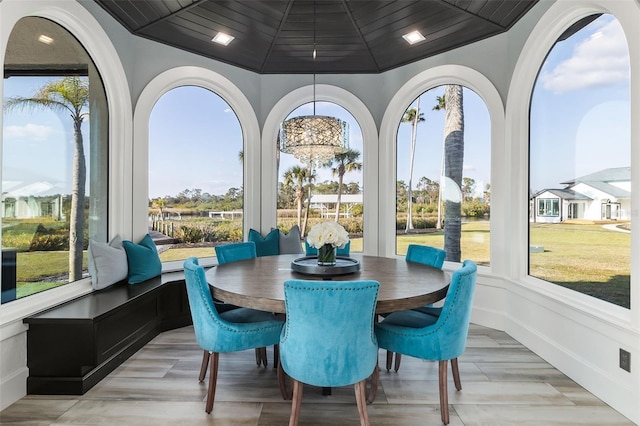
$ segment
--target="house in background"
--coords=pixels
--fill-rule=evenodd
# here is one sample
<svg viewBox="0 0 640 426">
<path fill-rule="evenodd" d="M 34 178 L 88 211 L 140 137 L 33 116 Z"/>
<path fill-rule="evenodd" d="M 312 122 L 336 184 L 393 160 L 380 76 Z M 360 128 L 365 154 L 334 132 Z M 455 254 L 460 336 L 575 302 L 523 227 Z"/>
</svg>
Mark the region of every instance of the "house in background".
<svg viewBox="0 0 640 426">
<path fill-rule="evenodd" d="M 61 194 L 62 188 L 55 184 L 45 181 L 41 181 L 32 183 L 14 182 L 6 182 L 3 183 L 3 188 L 8 190 L 2 193 L 2 218 L 11 218 L 24 219 L 42 217 L 50 217 L 56 220 L 64 220 L 66 217 L 63 210 L 63 197 Z"/>
<path fill-rule="evenodd" d="M 532 214 L 531 221 L 545 223 L 559 223 L 569 219 L 600 220 L 630 220 L 631 167 L 625 167 L 606 169 L 562 183 L 566 187 L 561 189 L 545 189 L 535 194 L 531 199 L 532 205 L 530 210 Z"/>
</svg>

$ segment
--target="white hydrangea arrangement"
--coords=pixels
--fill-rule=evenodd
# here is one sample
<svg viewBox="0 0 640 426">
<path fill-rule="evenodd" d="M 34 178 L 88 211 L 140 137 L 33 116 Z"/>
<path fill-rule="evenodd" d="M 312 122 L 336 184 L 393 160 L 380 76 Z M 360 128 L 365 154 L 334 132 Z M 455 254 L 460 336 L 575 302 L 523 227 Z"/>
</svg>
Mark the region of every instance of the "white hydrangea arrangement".
<svg viewBox="0 0 640 426">
<path fill-rule="evenodd" d="M 331 221 L 329 222 L 324 222 L 313 225 L 310 230 L 307 237 L 307 241 L 310 246 L 318 249 L 322 247 L 323 245 L 328 244 L 332 245 L 333 247 L 342 248 L 346 245 L 349 240 L 348 232 L 337 222 Z"/>
</svg>

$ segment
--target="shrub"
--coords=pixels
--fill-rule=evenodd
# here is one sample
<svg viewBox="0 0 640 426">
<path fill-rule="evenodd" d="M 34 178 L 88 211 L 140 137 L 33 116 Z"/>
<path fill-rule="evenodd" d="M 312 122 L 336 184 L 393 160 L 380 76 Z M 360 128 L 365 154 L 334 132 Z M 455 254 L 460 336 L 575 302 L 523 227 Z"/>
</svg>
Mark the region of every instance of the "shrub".
<svg viewBox="0 0 640 426">
<path fill-rule="evenodd" d="M 340 218 L 339 222 L 345 229 L 350 235 L 357 234 L 363 234 L 363 222 L 362 217 L 351 217 L 349 218 Z"/>
<path fill-rule="evenodd" d="M 414 229 L 432 229 L 436 228 L 437 216 L 419 217 L 414 216 L 412 219 Z M 406 228 L 407 221 L 406 217 L 398 217 L 396 220 L 396 230 L 404 231 Z"/>
<path fill-rule="evenodd" d="M 415 217 L 413 218 L 413 222 L 414 228 L 419 229 L 423 229 L 436 228 L 437 217 L 438 216 L 434 217 L 429 216 L 424 218 L 420 217 Z M 406 225 L 406 220 L 405 222 L 405 227 Z"/>
<path fill-rule="evenodd" d="M 227 221 L 225 222 L 218 222 L 213 231 L 212 241 L 217 242 L 222 242 L 227 241 L 238 242 L 242 241 L 242 221 Z"/>
<path fill-rule="evenodd" d="M 472 201 L 464 203 L 461 207 L 461 212 L 462 216 L 470 217 L 483 218 L 487 214 L 489 214 L 489 206 L 485 203 L 483 203 L 476 199 L 472 200 Z"/>
<path fill-rule="evenodd" d="M 35 232 L 29 247 L 29 251 L 60 251 L 69 249 L 69 231 L 63 228 L 55 230 L 48 230 L 41 224 L 39 224 Z"/>
<path fill-rule="evenodd" d="M 179 229 L 177 237 L 184 243 L 192 243 L 203 242 L 205 233 L 203 229 L 199 226 L 195 225 L 187 226 L 189 225 L 182 225 Z"/>
</svg>

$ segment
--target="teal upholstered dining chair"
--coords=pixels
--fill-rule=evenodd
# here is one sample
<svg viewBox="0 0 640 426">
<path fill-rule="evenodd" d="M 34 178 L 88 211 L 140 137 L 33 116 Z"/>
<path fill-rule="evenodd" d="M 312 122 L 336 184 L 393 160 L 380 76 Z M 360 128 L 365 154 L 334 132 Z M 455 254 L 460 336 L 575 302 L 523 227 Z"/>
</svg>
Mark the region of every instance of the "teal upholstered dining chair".
<svg viewBox="0 0 640 426">
<path fill-rule="evenodd" d="M 217 379 L 219 353 L 239 351 L 278 344 L 284 322 L 280 321 L 271 313 L 244 308 L 239 308 L 220 313 L 216 309 L 206 278 L 204 270 L 198 263 L 197 258 L 191 257 L 184 262 L 184 269 L 187 292 L 197 344 L 211 355 L 209 381 L 205 411 L 209 414 L 213 408 Z"/>
<path fill-rule="evenodd" d="M 256 244 L 252 241 L 240 242 L 222 245 L 214 247 L 219 265 L 223 265 L 232 262 L 257 258 L 257 253 Z M 256 362 L 259 367 L 262 363 L 266 367 L 268 363 L 266 353 L 266 348 L 256 348 Z M 200 376 L 201 381 L 205 378 L 208 361 L 209 353 L 205 351 L 202 364 Z M 219 311 L 224 310 L 224 311 L 237 308 L 236 306 L 216 301 L 215 302 Z M 274 359 L 274 367 L 276 362 Z"/>
<path fill-rule="evenodd" d="M 446 256 L 446 251 L 432 246 L 413 244 L 409 244 L 405 258 L 406 261 L 414 262 L 432 266 L 441 270 Z"/>
<path fill-rule="evenodd" d="M 369 425 L 366 406 L 366 379 L 373 375 L 372 386 L 377 386 L 377 356 L 378 348 L 374 332 L 374 315 L 379 286 L 378 282 L 369 280 L 336 282 L 322 281 L 289 280 L 284 283 L 286 319 L 280 340 L 280 367 L 278 371 L 281 386 L 286 385 L 285 374 L 293 380 L 293 401 L 289 425 L 296 425 L 298 421 L 304 384 L 322 387 L 336 387 L 354 384 L 357 404 L 362 424 Z"/>
<path fill-rule="evenodd" d="M 350 254 L 350 245 L 351 241 L 348 241 L 345 245 L 345 246 L 341 248 L 337 248 L 336 253 L 337 256 L 349 256 Z M 306 256 L 317 256 L 318 252 L 318 249 L 309 245 L 307 241 L 305 239 L 305 252 Z"/>
<path fill-rule="evenodd" d="M 408 262 L 414 262 L 442 269 L 446 255 L 446 251 L 435 247 L 424 245 L 414 244 L 410 244 L 407 249 L 405 260 Z M 431 315 L 438 316 L 441 308 L 439 308 L 430 305 L 414 309 Z M 386 362 L 386 368 L 388 372 L 391 369 L 394 353 L 390 351 L 387 351 Z M 401 361 L 401 354 L 395 354 L 395 359 L 394 370 L 396 373 L 399 369 Z"/>
<path fill-rule="evenodd" d="M 477 266 L 473 261 L 465 260 L 462 267 L 454 272 L 442 310 L 439 316 L 428 315 L 414 310 L 408 310 L 391 313 L 381 322 L 376 325 L 376 334 L 380 348 L 386 349 L 395 353 L 407 355 L 426 360 L 439 361 L 439 386 L 441 417 L 444 424 L 449 424 L 449 415 L 447 385 L 447 362 L 451 361 L 454 382 L 457 390 L 461 390 L 461 385 L 458 367 L 458 357 L 465 351 L 477 274 Z"/>
<path fill-rule="evenodd" d="M 231 262 L 255 258 L 257 257 L 256 244 L 251 241 L 246 242 L 233 243 L 217 246 L 215 246 L 215 250 L 219 266 Z"/>
</svg>

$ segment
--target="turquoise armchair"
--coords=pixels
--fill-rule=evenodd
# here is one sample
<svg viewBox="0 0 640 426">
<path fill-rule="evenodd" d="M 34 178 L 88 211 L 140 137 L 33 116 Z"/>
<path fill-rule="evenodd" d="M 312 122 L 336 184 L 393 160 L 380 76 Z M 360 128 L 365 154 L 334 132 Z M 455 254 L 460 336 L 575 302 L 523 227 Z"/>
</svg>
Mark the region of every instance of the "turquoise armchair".
<svg viewBox="0 0 640 426">
<path fill-rule="evenodd" d="M 444 425 L 449 423 L 448 395 L 447 390 L 447 362 L 451 360 L 454 382 L 457 390 L 461 390 L 461 385 L 458 367 L 458 357 L 465 351 L 477 274 L 477 266 L 473 261 L 465 260 L 462 267 L 454 272 L 448 292 L 440 315 L 436 317 L 413 310 L 401 311 L 390 314 L 381 322 L 376 325 L 376 334 L 380 348 L 386 349 L 395 353 L 407 355 L 426 360 L 439 361 L 439 386 L 441 415 Z"/>
<path fill-rule="evenodd" d="M 210 354 L 210 373 L 205 412 L 210 413 L 213 407 L 217 378 L 219 353 L 240 351 L 248 349 L 259 348 L 278 344 L 282 328 L 284 323 L 270 313 L 244 308 L 233 309 L 222 313 L 218 313 L 207 282 L 204 270 L 194 256 L 184 261 L 184 271 L 188 298 L 196 339 L 199 346 Z"/>
<path fill-rule="evenodd" d="M 215 246 L 215 250 L 219 266 L 231 262 L 255 258 L 257 257 L 256 244 L 251 241 L 246 242 L 241 242 Z"/>
<path fill-rule="evenodd" d="M 432 246 L 413 244 L 409 244 L 405 258 L 406 262 L 412 262 L 419 263 L 437 268 L 442 269 L 446 255 L 446 251 Z M 440 308 L 436 308 L 430 305 L 414 309 L 431 315 L 439 316 Z M 390 370 L 394 354 L 390 351 L 387 351 L 386 362 L 386 368 L 388 372 Z M 401 360 L 401 354 L 395 354 L 395 360 L 394 369 L 396 373 L 399 369 Z"/>
<path fill-rule="evenodd" d="M 374 315 L 379 286 L 377 281 L 344 281 L 340 282 L 289 280 L 284 285 L 286 320 L 280 339 L 280 366 L 278 370 L 281 386 L 285 383 L 284 374 L 293 379 L 293 402 L 289 425 L 297 425 L 302 395 L 303 383 L 323 387 L 331 387 L 355 384 L 356 401 L 362 424 L 368 424 L 366 404 L 366 379 L 374 374 L 373 384 L 377 385 L 377 359 L 378 347 L 374 332 Z"/>
<path fill-rule="evenodd" d="M 413 244 L 409 244 L 405 258 L 406 261 L 419 263 L 435 267 L 441 270 L 446 256 L 446 251 L 432 246 Z"/>
<path fill-rule="evenodd" d="M 345 257 L 350 255 L 350 245 L 351 241 L 348 241 L 343 248 L 337 248 L 336 253 L 337 256 L 345 256 Z M 317 256 L 318 252 L 318 249 L 309 245 L 307 241 L 305 239 L 305 252 L 306 256 Z"/>
<path fill-rule="evenodd" d="M 219 265 L 223 265 L 227 263 L 232 262 L 256 258 L 257 254 L 256 244 L 252 241 L 244 242 L 232 243 L 214 247 Z M 268 363 L 266 353 L 266 348 L 256 348 L 256 362 L 259 367 L 262 363 L 266 367 Z M 208 360 L 208 353 L 206 350 L 203 356 L 203 361 L 201 369 L 200 380 L 202 381 L 205 377 Z M 237 308 L 236 306 L 216 301 L 217 310 L 228 310 Z"/>
</svg>

